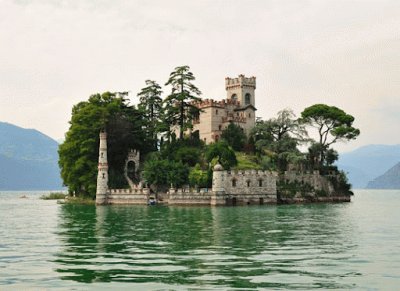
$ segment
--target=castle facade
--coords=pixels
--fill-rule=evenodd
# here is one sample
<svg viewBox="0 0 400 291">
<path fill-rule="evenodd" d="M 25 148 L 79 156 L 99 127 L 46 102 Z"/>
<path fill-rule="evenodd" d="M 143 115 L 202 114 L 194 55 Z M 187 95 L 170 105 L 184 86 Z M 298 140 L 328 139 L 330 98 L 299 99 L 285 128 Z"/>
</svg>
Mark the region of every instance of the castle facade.
<svg viewBox="0 0 400 291">
<path fill-rule="evenodd" d="M 232 122 L 241 128 L 248 137 L 251 130 L 255 125 L 256 118 L 255 113 L 256 110 L 255 101 L 256 77 L 252 77 L 248 78 L 241 74 L 236 78 L 230 78 L 228 76 L 225 80 L 225 87 L 227 95 L 227 98 L 220 101 L 216 101 L 212 99 L 207 99 L 195 104 L 201 111 L 198 118 L 193 121 L 193 131 L 198 130 L 201 139 L 207 144 L 218 141 L 219 140 L 223 130 Z"/>
</svg>

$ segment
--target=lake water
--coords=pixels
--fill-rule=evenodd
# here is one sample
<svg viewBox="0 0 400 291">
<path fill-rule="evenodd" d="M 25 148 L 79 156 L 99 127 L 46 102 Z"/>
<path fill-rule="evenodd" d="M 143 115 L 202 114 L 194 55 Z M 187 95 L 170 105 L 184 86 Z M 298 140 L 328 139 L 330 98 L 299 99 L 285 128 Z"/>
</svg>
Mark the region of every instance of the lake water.
<svg viewBox="0 0 400 291">
<path fill-rule="evenodd" d="M 209 208 L 205 207 L 92 206 L 60 205 L 53 201 L 39 200 L 39 192 L 26 192 L 28 199 L 21 199 L 22 192 L 0 192 L 0 290 L 33 289 L 103 290 L 108 289 L 152 290 L 179 289 L 307 289 L 321 288 L 328 289 L 400 290 L 400 191 L 356 190 L 352 202 L 343 204 L 322 204 Z"/>
</svg>

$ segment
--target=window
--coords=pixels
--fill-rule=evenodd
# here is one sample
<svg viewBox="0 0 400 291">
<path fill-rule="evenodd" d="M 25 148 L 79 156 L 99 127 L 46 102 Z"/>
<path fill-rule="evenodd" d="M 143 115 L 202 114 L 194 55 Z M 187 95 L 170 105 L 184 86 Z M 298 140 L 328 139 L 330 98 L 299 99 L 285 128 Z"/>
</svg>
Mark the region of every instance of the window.
<svg viewBox="0 0 400 291">
<path fill-rule="evenodd" d="M 236 187 L 236 181 L 234 178 L 232 181 L 232 187 Z"/>
<path fill-rule="evenodd" d="M 216 115 L 218 115 L 218 110 L 216 110 Z"/>
<path fill-rule="evenodd" d="M 101 152 L 101 158 L 103 158 L 103 152 Z"/>
<path fill-rule="evenodd" d="M 251 117 L 251 113 L 249 113 L 248 115 L 249 119 Z"/>
<path fill-rule="evenodd" d="M 261 180 L 259 180 L 259 187 L 262 187 L 263 183 L 263 181 Z"/>
<path fill-rule="evenodd" d="M 235 94 L 234 93 L 231 97 L 232 100 L 237 100 L 237 95 Z"/>
<path fill-rule="evenodd" d="M 102 173 L 102 178 L 105 179 L 105 173 Z"/>
<path fill-rule="evenodd" d="M 250 181 L 247 181 L 247 187 L 250 187 Z"/>
<path fill-rule="evenodd" d="M 251 95 L 248 93 L 246 93 L 245 96 L 245 105 L 251 104 Z"/>
<path fill-rule="evenodd" d="M 218 128 L 219 128 L 219 131 L 221 131 L 222 127 L 220 124 Z"/>
</svg>

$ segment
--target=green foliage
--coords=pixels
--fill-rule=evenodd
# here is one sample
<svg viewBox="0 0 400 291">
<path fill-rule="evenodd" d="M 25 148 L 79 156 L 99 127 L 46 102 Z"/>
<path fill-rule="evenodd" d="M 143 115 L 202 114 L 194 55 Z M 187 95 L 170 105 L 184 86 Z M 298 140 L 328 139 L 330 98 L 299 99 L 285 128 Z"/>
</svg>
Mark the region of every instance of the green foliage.
<svg viewBox="0 0 400 291">
<path fill-rule="evenodd" d="M 230 123 L 227 128 L 226 128 L 222 131 L 221 138 L 227 142 L 229 146 L 230 146 L 234 149 L 232 150 L 238 151 L 242 150 L 246 142 L 247 138 L 243 131 L 243 129 L 237 125 L 233 123 Z"/>
<path fill-rule="evenodd" d="M 224 169 L 228 170 L 232 167 L 233 167 L 237 165 L 237 161 L 235 153 L 229 146 L 225 141 L 218 141 L 220 142 L 213 143 L 208 146 L 206 150 L 205 157 L 207 162 L 209 163 L 215 158 L 217 158 L 218 162 L 222 165 Z"/>
<path fill-rule="evenodd" d="M 188 182 L 189 167 L 181 162 L 172 161 L 164 159 L 158 158 L 160 159 L 147 159 L 144 165 L 143 176 L 146 182 L 158 186 L 168 186 L 172 185 L 178 187 L 183 185 Z"/>
<path fill-rule="evenodd" d="M 169 78 L 165 85 L 169 85 L 173 87 L 171 93 L 165 100 L 165 113 L 164 117 L 166 121 L 164 124 L 168 122 L 168 126 L 175 125 L 179 126 L 179 139 L 182 140 L 184 131 L 193 127 L 192 121 L 199 113 L 199 109 L 192 103 L 201 100 L 198 96 L 201 96 L 201 91 L 191 82 L 195 80 L 194 74 L 190 70 L 189 66 L 182 66 L 174 68 L 176 69 L 171 73 Z"/>
<path fill-rule="evenodd" d="M 325 104 L 316 104 L 306 108 L 301 114 L 301 122 L 312 127 L 316 128 L 320 139 L 312 144 L 309 150 L 309 154 L 313 159 L 312 163 L 316 165 L 320 168 L 327 164 L 332 164 L 337 158 L 337 153 L 333 152 L 329 152 L 329 146 L 338 141 L 347 141 L 355 139 L 360 134 L 360 130 L 353 127 L 354 117 L 348 114 L 341 109 L 334 106 L 329 106 Z"/>
<path fill-rule="evenodd" d="M 157 82 L 150 80 L 146 80 L 146 86 L 137 95 L 140 101 L 138 107 L 145 121 L 144 126 L 146 128 L 146 132 L 150 139 L 152 139 L 154 147 L 153 150 L 157 150 L 157 133 L 161 131 L 162 129 L 161 119 L 162 115 L 162 102 L 161 96 L 162 92 L 161 87 Z"/>
<path fill-rule="evenodd" d="M 180 161 L 183 163 L 193 167 L 194 166 L 198 163 L 200 162 L 201 152 L 201 150 L 197 148 L 191 147 L 181 147 L 176 151 L 175 156 L 175 160 Z"/>
<path fill-rule="evenodd" d="M 192 187 L 196 187 L 205 188 L 210 186 L 209 183 L 209 171 L 206 171 L 201 169 L 199 164 L 198 163 L 195 167 L 190 170 L 189 177 L 189 183 Z"/>
<path fill-rule="evenodd" d="M 353 194 L 351 190 L 351 185 L 348 181 L 348 179 L 346 175 L 343 171 L 338 171 L 336 176 L 328 176 L 328 179 L 332 184 L 334 188 L 335 192 L 336 192 L 347 195 L 351 195 Z"/>
<path fill-rule="evenodd" d="M 280 197 L 285 198 L 294 198 L 294 196 L 298 193 L 299 193 L 304 197 L 309 196 L 310 192 L 314 192 L 314 188 L 309 184 L 307 183 L 303 183 L 296 181 L 292 182 L 281 180 L 277 182 L 277 190 L 279 193 Z"/>
<path fill-rule="evenodd" d="M 263 168 L 262 167 L 258 162 L 258 160 L 256 156 L 243 153 L 239 152 L 235 152 L 238 163 L 236 167 L 235 165 L 235 169 L 240 170 L 252 170 L 250 169 L 260 170 Z"/>
<path fill-rule="evenodd" d="M 47 195 L 42 195 L 40 198 L 40 199 L 45 200 L 53 200 L 66 199 L 64 198 L 68 195 L 67 194 L 58 192 L 53 192 Z"/>
<path fill-rule="evenodd" d="M 118 184 L 119 177 L 123 175 L 123 167 L 126 156 L 130 148 L 136 148 L 145 152 L 148 147 L 142 129 L 142 119 L 140 113 L 133 107 L 128 105 L 124 97 L 126 93 L 113 93 L 108 92 L 101 94 L 96 94 L 91 96 L 88 101 L 81 102 L 73 107 L 69 130 L 66 134 L 64 143 L 59 146 L 59 165 L 61 169 L 61 176 L 70 193 L 75 193 L 79 196 L 85 196 L 93 198 L 95 196 L 98 158 L 99 132 L 105 128 L 108 134 L 108 152 L 110 172 L 109 178 L 109 183 L 110 187 L 124 186 Z"/>
<path fill-rule="evenodd" d="M 286 170 L 289 163 L 299 163 L 303 160 L 303 156 L 297 148 L 300 142 L 307 140 L 307 134 L 302 125 L 297 121 L 293 112 L 289 109 L 286 109 L 279 112 L 277 118 L 273 118 L 265 121 L 259 119 L 252 131 L 252 136 L 255 142 L 255 147 L 261 152 L 267 155 L 272 163 L 276 164 L 276 169 L 282 172 Z"/>
</svg>

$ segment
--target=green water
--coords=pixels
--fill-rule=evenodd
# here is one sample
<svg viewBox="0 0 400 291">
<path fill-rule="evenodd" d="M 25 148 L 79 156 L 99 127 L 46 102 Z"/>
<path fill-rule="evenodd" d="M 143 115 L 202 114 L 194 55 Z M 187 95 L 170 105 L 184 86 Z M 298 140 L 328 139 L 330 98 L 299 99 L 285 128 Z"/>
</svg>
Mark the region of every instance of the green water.
<svg viewBox="0 0 400 291">
<path fill-rule="evenodd" d="M 133 290 L 198 289 L 312 289 L 316 288 L 335 289 L 398 290 L 400 285 L 400 191 L 381 191 L 359 190 L 351 203 L 333 204 L 234 207 L 211 208 L 207 207 L 88 206 L 60 205 L 53 201 L 38 200 L 40 193 L 27 193 L 28 199 L 19 199 L 20 193 L 0 192 L 0 290 L 12 290 L 30 287 L 41 289 L 128 289 Z"/>
</svg>

